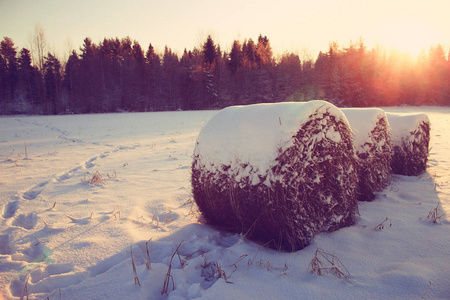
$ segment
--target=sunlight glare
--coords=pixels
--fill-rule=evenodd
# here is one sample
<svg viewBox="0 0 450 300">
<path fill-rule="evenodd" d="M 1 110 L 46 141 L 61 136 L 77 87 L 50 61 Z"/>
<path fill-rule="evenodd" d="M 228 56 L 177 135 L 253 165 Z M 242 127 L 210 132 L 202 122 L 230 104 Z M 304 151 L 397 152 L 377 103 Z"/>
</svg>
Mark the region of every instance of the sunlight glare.
<svg viewBox="0 0 450 300">
<path fill-rule="evenodd" d="M 415 57 L 419 55 L 422 50 L 426 50 L 438 43 L 439 39 L 437 36 L 436 30 L 431 28 L 424 23 L 413 19 L 401 19 L 394 22 L 387 23 L 382 29 L 381 38 L 383 44 L 388 47 L 393 48 L 399 51 L 407 53 Z"/>
</svg>

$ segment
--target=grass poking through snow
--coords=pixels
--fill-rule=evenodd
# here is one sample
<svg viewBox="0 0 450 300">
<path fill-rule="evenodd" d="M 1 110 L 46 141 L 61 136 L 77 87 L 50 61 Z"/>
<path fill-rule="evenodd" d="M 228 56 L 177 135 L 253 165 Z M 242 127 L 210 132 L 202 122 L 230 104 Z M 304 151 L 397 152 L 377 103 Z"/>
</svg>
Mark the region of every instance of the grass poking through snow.
<svg viewBox="0 0 450 300">
<path fill-rule="evenodd" d="M 442 211 L 441 207 L 439 202 L 436 207 L 430 211 L 427 217 L 427 219 L 432 220 L 433 223 L 441 224 L 441 217 L 445 215 L 444 214 Z"/>
<path fill-rule="evenodd" d="M 310 264 L 309 268 L 311 269 L 311 273 L 315 273 L 321 277 L 324 273 L 327 273 L 335 276 L 344 278 L 346 280 L 350 280 L 350 273 L 338 257 L 333 254 L 328 253 L 320 248 L 316 248 L 314 256 Z"/>
</svg>

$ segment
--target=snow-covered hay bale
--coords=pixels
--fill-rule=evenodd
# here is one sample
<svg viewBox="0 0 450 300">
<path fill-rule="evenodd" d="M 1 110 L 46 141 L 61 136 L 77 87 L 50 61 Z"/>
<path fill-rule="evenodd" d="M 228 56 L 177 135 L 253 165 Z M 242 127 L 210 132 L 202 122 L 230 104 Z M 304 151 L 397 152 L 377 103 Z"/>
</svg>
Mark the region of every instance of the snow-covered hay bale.
<svg viewBox="0 0 450 300">
<path fill-rule="evenodd" d="M 192 185 L 194 198 L 204 217 L 211 223 L 245 235 L 270 247 L 290 251 L 300 250 L 308 244 L 315 233 L 331 231 L 353 224 L 357 210 L 357 187 L 358 183 L 351 132 L 347 120 L 340 110 L 328 102 L 318 100 L 305 103 L 279 103 L 229 107 L 219 112 L 204 126 L 197 139 L 192 167 Z"/>
<path fill-rule="evenodd" d="M 383 189 L 388 183 L 388 177 L 391 172 L 392 151 L 390 129 L 386 114 L 382 109 L 376 108 L 345 108 L 341 109 L 347 118 L 353 132 L 355 149 L 357 158 L 357 167 L 359 178 L 358 199 L 361 201 L 371 201 L 374 197 L 374 193 Z"/>
<path fill-rule="evenodd" d="M 391 129 L 392 143 L 393 147 L 392 170 L 393 174 L 398 174 L 410 176 L 415 176 L 426 170 L 426 166 L 429 152 L 430 130 L 430 122 L 428 116 L 425 114 L 403 114 L 387 113 L 388 119 Z"/>
</svg>

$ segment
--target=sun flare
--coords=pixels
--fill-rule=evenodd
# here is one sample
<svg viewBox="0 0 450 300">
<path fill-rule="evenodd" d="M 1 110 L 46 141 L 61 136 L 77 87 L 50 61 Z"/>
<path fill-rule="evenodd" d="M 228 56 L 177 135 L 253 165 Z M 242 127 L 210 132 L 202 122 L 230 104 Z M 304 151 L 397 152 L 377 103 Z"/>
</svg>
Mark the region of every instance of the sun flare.
<svg viewBox="0 0 450 300">
<path fill-rule="evenodd" d="M 427 25 L 426 23 L 411 19 L 401 19 L 394 22 L 389 22 L 382 28 L 382 32 L 380 34 L 380 40 L 386 47 L 395 49 L 402 52 L 407 53 L 413 56 L 416 56 L 420 54 L 422 50 L 426 51 L 432 46 L 437 44 L 439 40 L 436 30 Z"/>
</svg>

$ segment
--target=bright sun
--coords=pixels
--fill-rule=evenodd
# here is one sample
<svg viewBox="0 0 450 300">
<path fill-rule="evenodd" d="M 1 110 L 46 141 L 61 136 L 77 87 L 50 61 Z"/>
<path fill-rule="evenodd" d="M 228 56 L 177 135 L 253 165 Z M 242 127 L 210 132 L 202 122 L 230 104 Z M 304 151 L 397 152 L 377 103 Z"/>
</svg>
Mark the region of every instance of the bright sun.
<svg viewBox="0 0 450 300">
<path fill-rule="evenodd" d="M 408 53 L 414 56 L 419 55 L 422 50 L 428 51 L 431 46 L 435 46 L 438 42 L 438 33 L 425 23 L 411 19 L 400 19 L 393 22 L 388 22 L 381 28 L 380 37 L 380 42 L 389 48 L 393 48 L 402 52 Z"/>
</svg>

